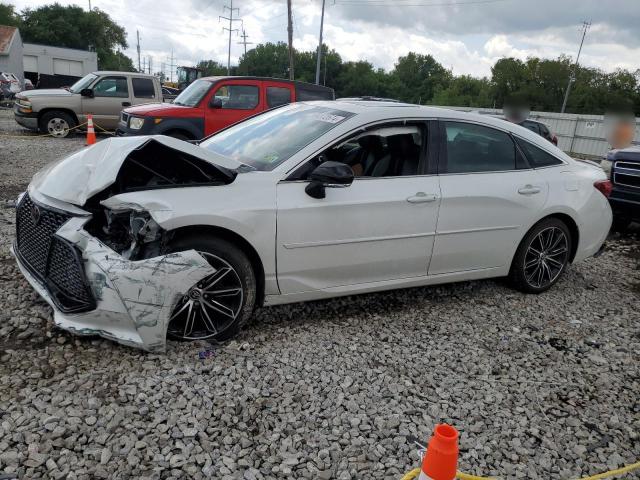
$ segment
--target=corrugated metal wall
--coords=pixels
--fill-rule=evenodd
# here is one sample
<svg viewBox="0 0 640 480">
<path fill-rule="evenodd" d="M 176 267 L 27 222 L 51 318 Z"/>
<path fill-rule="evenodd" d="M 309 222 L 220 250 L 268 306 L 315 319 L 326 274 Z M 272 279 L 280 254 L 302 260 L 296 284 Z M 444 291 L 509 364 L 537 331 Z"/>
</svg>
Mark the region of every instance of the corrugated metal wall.
<svg viewBox="0 0 640 480">
<path fill-rule="evenodd" d="M 604 116 L 596 115 L 561 114 L 562 113 L 532 111 L 529 118 L 544 122 L 558 137 L 558 147 L 569 154 L 590 158 L 602 158 L 610 148 L 606 138 L 604 123 Z M 502 109 L 480 109 L 468 107 L 439 107 L 462 111 L 501 115 Z M 636 141 L 640 140 L 640 118 L 636 118 Z"/>
</svg>

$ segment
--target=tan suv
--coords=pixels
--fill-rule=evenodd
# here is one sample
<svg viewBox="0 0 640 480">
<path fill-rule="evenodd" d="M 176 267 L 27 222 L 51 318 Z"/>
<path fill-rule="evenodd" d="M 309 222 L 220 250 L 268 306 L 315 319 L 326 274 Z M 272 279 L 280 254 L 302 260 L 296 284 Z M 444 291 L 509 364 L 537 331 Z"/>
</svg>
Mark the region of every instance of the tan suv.
<svg viewBox="0 0 640 480">
<path fill-rule="evenodd" d="M 94 123 L 98 129 L 113 130 L 117 127 L 121 110 L 126 107 L 145 103 L 162 101 L 162 92 L 160 83 L 157 77 L 145 74 L 113 71 L 98 71 L 85 76 L 68 89 L 49 89 L 24 91 L 16 95 L 14 110 L 15 120 L 21 125 L 29 129 L 43 132 L 58 137 L 66 137 L 72 128 L 86 122 L 87 114 L 92 114 Z"/>
</svg>

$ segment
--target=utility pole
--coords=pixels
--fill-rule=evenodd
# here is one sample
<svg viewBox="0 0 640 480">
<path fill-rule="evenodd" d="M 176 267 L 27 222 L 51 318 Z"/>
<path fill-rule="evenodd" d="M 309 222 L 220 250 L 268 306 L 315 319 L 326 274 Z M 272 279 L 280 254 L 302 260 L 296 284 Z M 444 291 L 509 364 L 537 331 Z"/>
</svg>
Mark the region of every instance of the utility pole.
<svg viewBox="0 0 640 480">
<path fill-rule="evenodd" d="M 174 52 L 172 47 L 171 54 L 169 67 L 170 71 L 170 82 L 173 83 L 173 73 L 176 66 L 174 62 Z"/>
<path fill-rule="evenodd" d="M 140 45 L 140 39 L 139 30 L 137 30 L 137 45 L 138 65 L 138 71 L 140 72 L 142 71 L 141 64 Z"/>
<path fill-rule="evenodd" d="M 89 7 L 89 11 L 90 13 L 92 9 L 91 4 L 91 0 L 88 0 Z"/>
<path fill-rule="evenodd" d="M 229 33 L 228 48 L 227 75 L 230 75 L 230 66 L 231 44 L 231 36 L 233 31 L 238 32 L 238 29 L 233 29 L 233 21 L 241 21 L 241 19 L 234 19 L 233 17 L 234 11 L 237 11 L 239 16 L 239 8 L 233 8 L 233 0 L 230 0 L 230 6 L 223 6 L 223 13 L 227 8 L 229 11 L 229 17 L 219 16 L 219 20 L 222 19 L 229 21 L 229 28 L 223 27 L 223 31 L 227 29 Z"/>
<path fill-rule="evenodd" d="M 148 73 L 151 74 L 152 72 L 152 57 L 150 56 L 148 56 Z"/>
<path fill-rule="evenodd" d="M 289 59 L 289 79 L 294 81 L 294 66 L 293 43 L 293 34 L 292 11 L 292 7 L 291 0 L 287 0 L 288 16 L 288 37 Z"/>
<path fill-rule="evenodd" d="M 585 38 L 587 32 L 591 25 L 591 22 L 583 21 L 583 28 L 582 37 L 579 49 L 574 66 L 572 72 L 570 72 L 568 84 L 566 89 L 564 98 L 561 110 L 561 113 L 564 113 L 566 107 L 572 84 L 575 80 L 575 77 L 577 73 L 579 59 Z"/>
<path fill-rule="evenodd" d="M 320 28 L 319 41 L 317 56 L 316 72 L 315 83 L 319 85 L 320 81 L 320 70 L 322 53 L 323 31 L 323 26 L 325 6 L 325 0 L 322 0 L 322 8 Z"/>
<path fill-rule="evenodd" d="M 243 27 L 242 32 L 243 33 L 239 36 L 243 38 L 243 40 L 242 42 L 238 42 L 238 44 L 244 45 L 244 54 L 246 57 L 247 49 L 247 45 L 251 45 L 255 43 L 253 42 L 248 42 L 245 40 L 249 37 L 247 34 Z"/>
</svg>

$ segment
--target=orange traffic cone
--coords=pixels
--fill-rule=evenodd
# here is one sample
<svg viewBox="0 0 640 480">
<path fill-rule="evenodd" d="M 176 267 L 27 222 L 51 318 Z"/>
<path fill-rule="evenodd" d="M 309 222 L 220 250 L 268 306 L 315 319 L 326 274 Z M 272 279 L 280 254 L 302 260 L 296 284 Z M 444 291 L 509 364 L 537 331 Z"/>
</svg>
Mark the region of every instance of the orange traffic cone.
<svg viewBox="0 0 640 480">
<path fill-rule="evenodd" d="M 92 145 L 96 143 L 96 137 L 93 122 L 92 114 L 88 114 L 87 119 L 87 128 L 86 145 Z"/>
<path fill-rule="evenodd" d="M 453 427 L 446 424 L 438 424 L 435 428 L 432 436 L 428 444 L 426 452 L 423 459 L 420 475 L 417 480 L 453 480 L 456 476 L 458 456 L 459 452 L 458 445 L 458 431 Z"/>
</svg>

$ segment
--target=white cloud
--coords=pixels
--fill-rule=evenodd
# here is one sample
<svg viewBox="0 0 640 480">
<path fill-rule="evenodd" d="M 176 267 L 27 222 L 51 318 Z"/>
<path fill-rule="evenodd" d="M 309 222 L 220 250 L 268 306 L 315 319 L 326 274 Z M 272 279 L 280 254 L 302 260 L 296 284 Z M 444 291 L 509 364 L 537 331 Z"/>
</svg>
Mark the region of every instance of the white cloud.
<svg viewBox="0 0 640 480">
<path fill-rule="evenodd" d="M 579 5 L 581 16 L 592 14 L 603 21 L 594 24 L 587 38 L 581 60 L 584 64 L 610 70 L 620 67 L 635 70 L 640 66 L 640 46 L 637 36 L 628 26 L 638 24 L 632 18 L 635 10 L 622 0 L 614 0 L 619 11 L 608 7 L 599 0 L 563 0 L 562 6 L 555 0 L 538 0 L 546 5 L 554 5 L 554 10 L 548 10 L 537 3 L 514 0 L 473 8 L 381 8 L 344 6 L 327 2 L 324 41 L 347 61 L 368 60 L 377 67 L 391 69 L 398 57 L 412 51 L 431 55 L 456 74 L 490 76 L 490 67 L 499 58 L 510 55 L 524 60 L 529 56 L 555 58 L 561 54 L 575 55 L 580 34 L 578 22 L 567 12 Z M 158 68 L 164 63 L 168 64 L 172 48 L 178 65 L 192 65 L 202 59 L 212 59 L 227 64 L 228 33 L 222 29 L 229 24 L 218 20 L 218 15 L 229 14 L 222 11 L 223 0 L 185 0 L 177 3 L 166 0 L 92 0 L 92 5 L 109 13 L 115 21 L 126 28 L 130 46 L 126 53 L 137 62 L 136 31 L 140 29 L 142 56 L 153 56 L 153 65 Z M 234 0 L 249 36 L 248 41 L 256 43 L 286 41 L 286 3 L 282 0 Z M 313 50 L 317 48 L 320 17 L 320 0 L 295 0 L 294 5 L 294 44 L 298 49 Z M 51 0 L 10 0 L 20 9 L 48 4 Z M 235 65 L 244 49 L 238 43 L 241 39 L 233 34 L 231 61 Z M 64 4 L 77 4 L 80 0 L 57 0 Z"/>
</svg>

